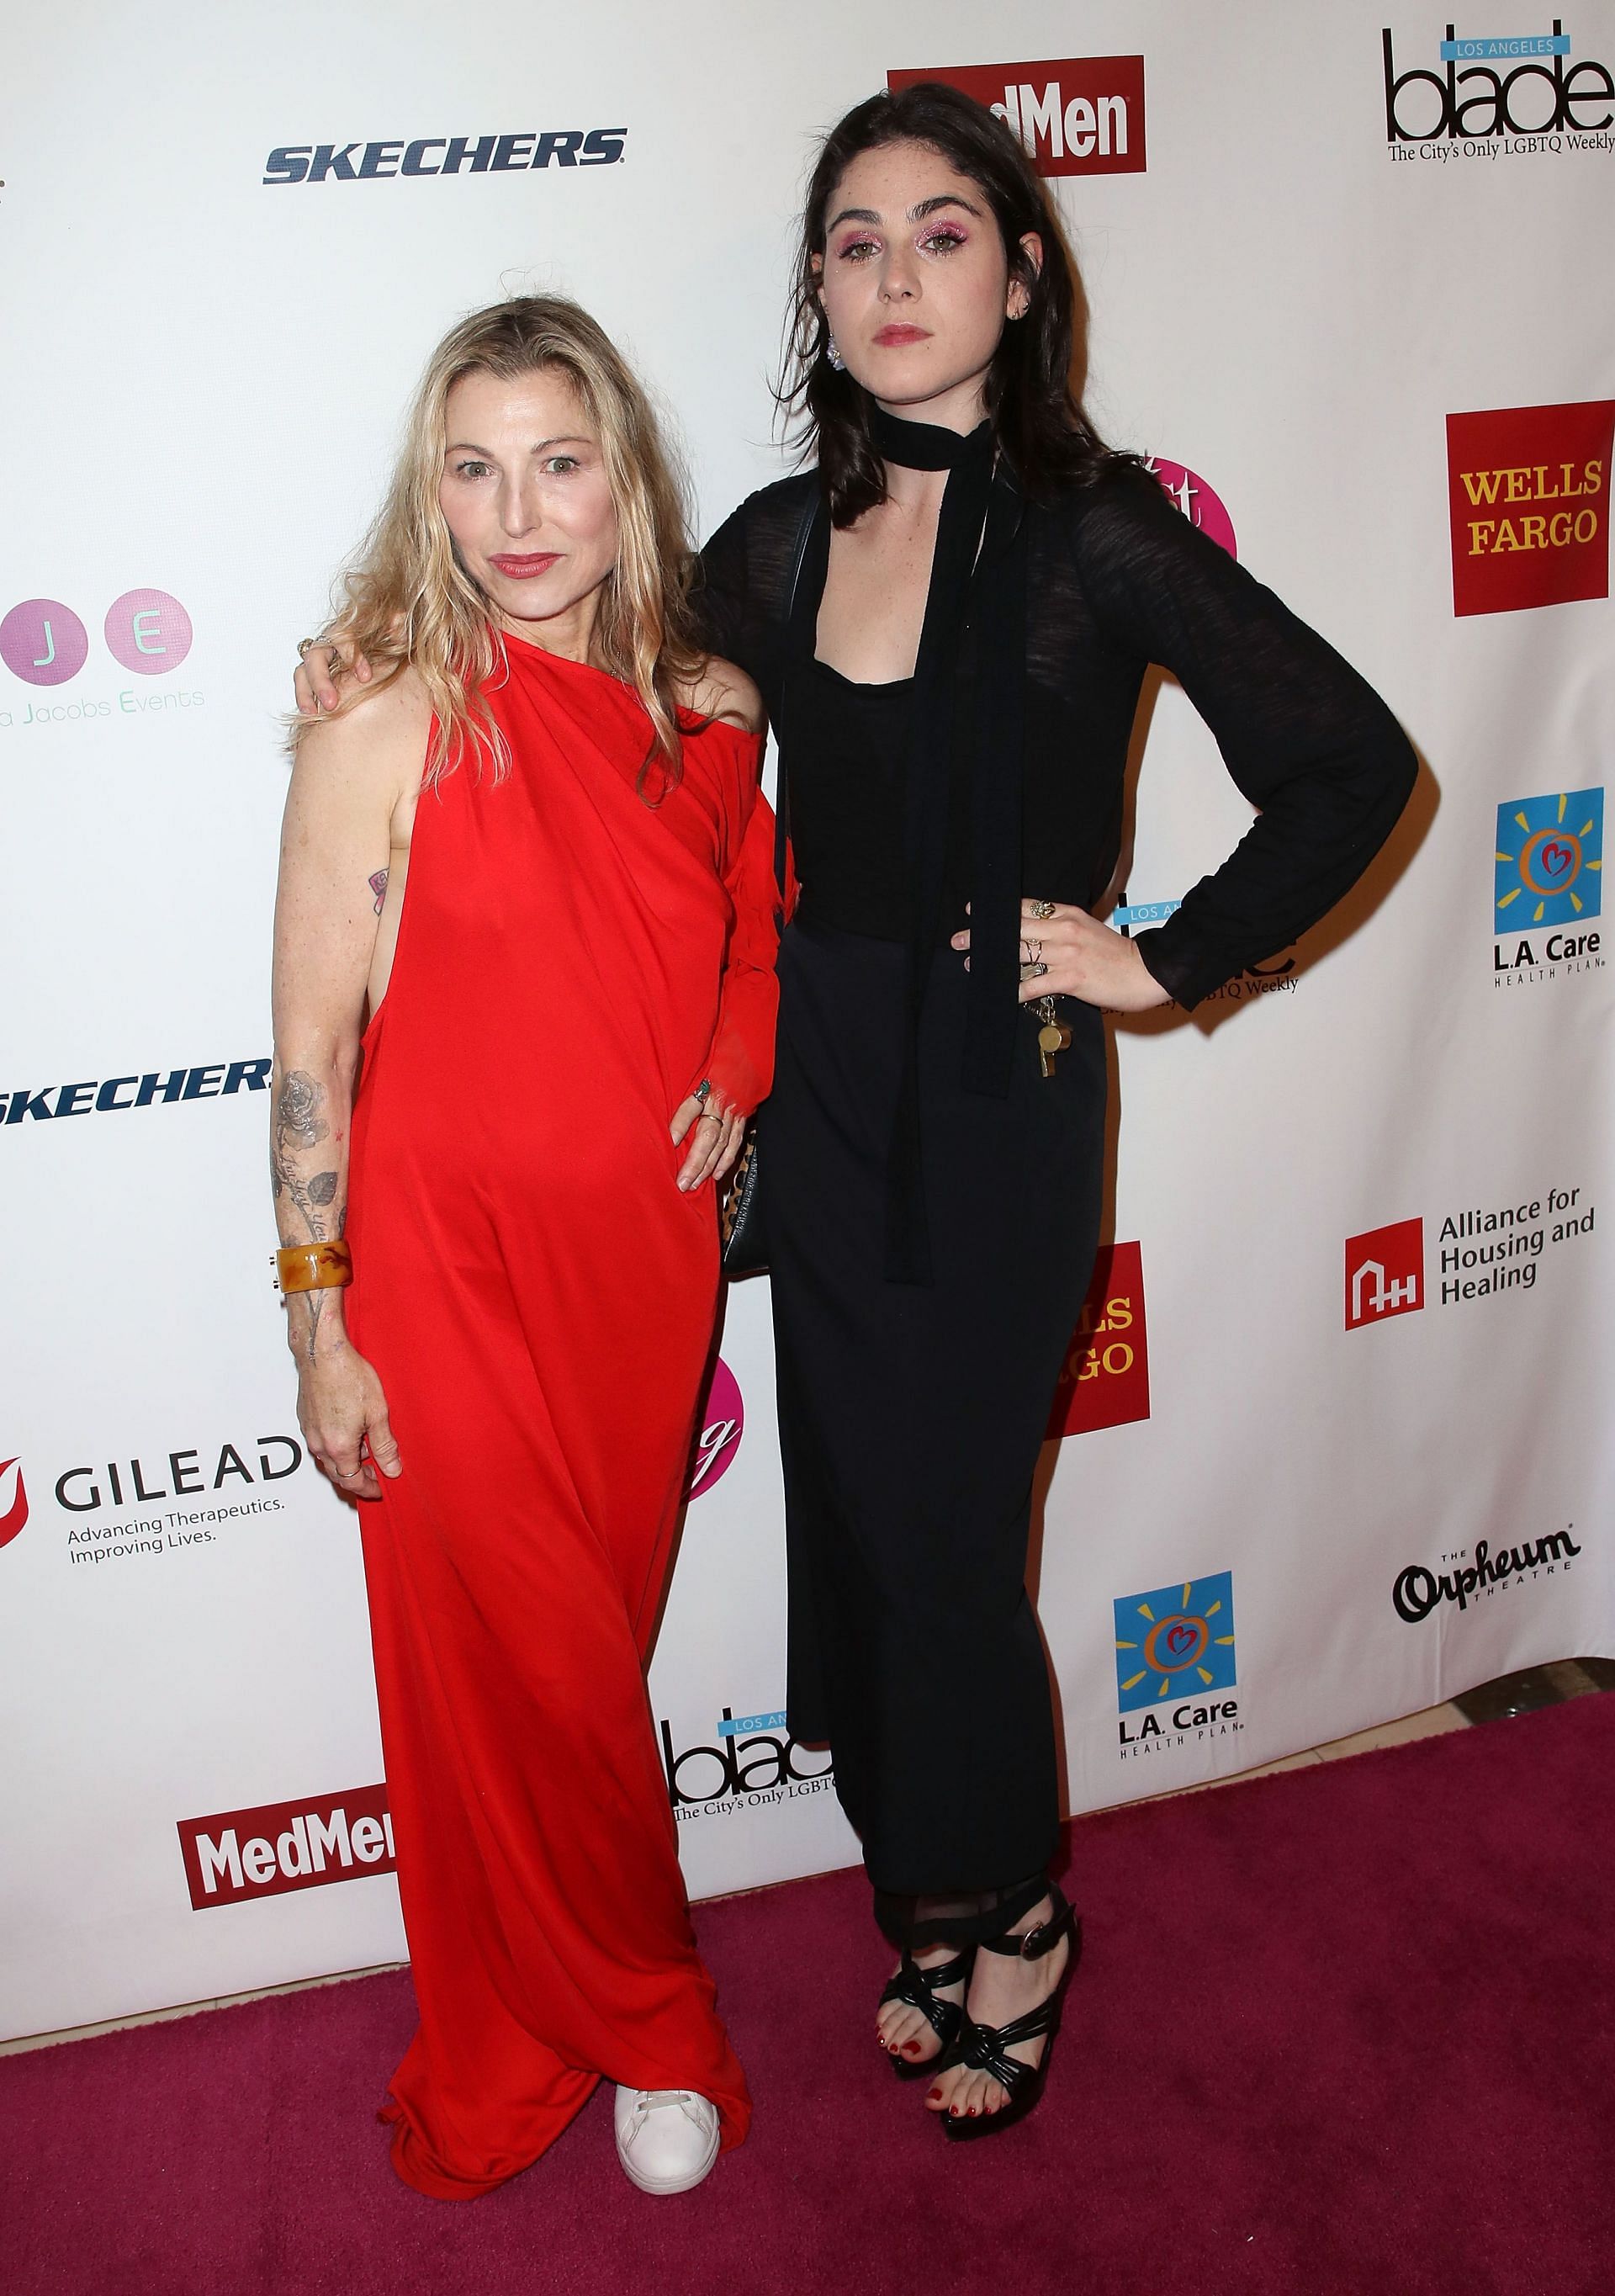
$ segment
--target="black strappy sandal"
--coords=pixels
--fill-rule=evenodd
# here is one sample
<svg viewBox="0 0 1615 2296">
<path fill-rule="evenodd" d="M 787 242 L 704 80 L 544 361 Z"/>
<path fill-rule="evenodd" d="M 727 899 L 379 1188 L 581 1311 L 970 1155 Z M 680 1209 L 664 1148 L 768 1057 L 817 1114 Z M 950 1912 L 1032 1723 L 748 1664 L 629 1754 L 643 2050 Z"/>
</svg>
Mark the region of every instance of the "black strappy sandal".
<svg viewBox="0 0 1615 2296">
<path fill-rule="evenodd" d="M 1075 1912 L 1057 1885 L 1050 1884 L 1054 1910 L 1047 1921 L 1021 1934 L 984 1940 L 980 1949 L 1031 1962 L 1045 1957 L 1064 1936 L 1071 1944 L 1068 1963 L 1052 1996 L 1037 2008 L 999 2028 L 983 2026 L 964 2016 L 953 2048 L 925 2069 L 933 2073 L 962 2064 L 987 2073 L 1006 2092 L 1007 2102 L 997 2112 L 970 2117 L 942 2113 L 945 2133 L 951 2141 L 970 2141 L 1004 2129 L 1028 2115 L 1042 2095 L 1061 2019 L 1062 1997 L 1080 1956 L 1081 1936 Z M 1009 2055 L 1010 2046 L 1047 2035 L 1046 2046 L 1036 2066 Z"/>
<path fill-rule="evenodd" d="M 880 2007 L 894 2002 L 918 2009 L 925 2017 L 940 2041 L 940 2053 L 922 2060 L 906 2058 L 899 2052 L 888 2051 L 895 2072 L 900 2079 L 912 2080 L 936 2073 L 957 2039 L 963 2019 L 963 2005 L 937 2000 L 936 1994 L 941 1988 L 968 1980 L 973 1963 L 974 1948 L 927 1968 L 916 1964 L 909 1948 L 903 1948 L 899 1970 L 888 1982 L 880 1997 Z"/>
</svg>

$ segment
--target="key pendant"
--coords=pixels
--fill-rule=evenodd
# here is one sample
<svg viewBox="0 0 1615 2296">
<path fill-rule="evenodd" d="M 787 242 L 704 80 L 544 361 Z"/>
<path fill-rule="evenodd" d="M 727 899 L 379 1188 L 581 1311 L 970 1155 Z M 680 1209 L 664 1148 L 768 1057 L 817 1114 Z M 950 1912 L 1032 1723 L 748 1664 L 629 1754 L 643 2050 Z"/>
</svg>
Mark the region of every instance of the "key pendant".
<svg viewBox="0 0 1615 2296">
<path fill-rule="evenodd" d="M 1072 1032 L 1069 1027 L 1055 1019 L 1053 997 L 1039 999 L 1036 1008 L 1042 1021 L 1037 1037 L 1040 1076 L 1046 1080 L 1053 1076 L 1055 1056 L 1069 1048 L 1072 1039 Z"/>
</svg>

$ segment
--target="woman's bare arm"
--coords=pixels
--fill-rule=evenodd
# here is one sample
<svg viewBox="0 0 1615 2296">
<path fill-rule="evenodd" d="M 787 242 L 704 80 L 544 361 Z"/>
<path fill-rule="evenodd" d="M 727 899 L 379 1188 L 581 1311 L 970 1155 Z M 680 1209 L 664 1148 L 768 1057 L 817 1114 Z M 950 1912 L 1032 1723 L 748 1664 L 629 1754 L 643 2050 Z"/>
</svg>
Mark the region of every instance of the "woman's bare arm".
<svg viewBox="0 0 1615 2296">
<path fill-rule="evenodd" d="M 425 701 L 407 675 L 337 718 L 308 729 L 299 746 L 283 823 L 274 964 L 275 1070 L 272 1100 L 271 1174 L 279 1232 L 283 1243 L 328 1241 L 342 1235 L 346 1220 L 352 1095 L 379 927 L 371 877 L 385 867 L 419 780 L 430 717 Z M 311 1449 L 349 1495 L 376 1496 L 375 1472 L 360 1464 L 362 1444 L 382 1472 L 397 1472 L 397 1458 L 376 1375 L 348 1344 L 340 1288 L 287 1295 L 288 1337 L 299 1371 L 299 1417 Z"/>
</svg>

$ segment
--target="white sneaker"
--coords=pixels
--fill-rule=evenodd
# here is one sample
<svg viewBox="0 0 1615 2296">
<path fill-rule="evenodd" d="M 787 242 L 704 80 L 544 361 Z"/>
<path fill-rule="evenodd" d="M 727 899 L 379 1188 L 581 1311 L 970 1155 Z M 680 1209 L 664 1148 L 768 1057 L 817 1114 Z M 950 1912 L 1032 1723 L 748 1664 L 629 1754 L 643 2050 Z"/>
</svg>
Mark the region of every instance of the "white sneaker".
<svg viewBox="0 0 1615 2296">
<path fill-rule="evenodd" d="M 692 2189 L 704 2179 L 717 2158 L 720 2144 L 717 2112 L 710 2102 L 695 2092 L 674 2089 L 644 2091 L 618 2086 L 614 2111 L 617 2149 L 625 2173 L 638 2188 L 654 2194 L 671 2194 Z"/>
</svg>

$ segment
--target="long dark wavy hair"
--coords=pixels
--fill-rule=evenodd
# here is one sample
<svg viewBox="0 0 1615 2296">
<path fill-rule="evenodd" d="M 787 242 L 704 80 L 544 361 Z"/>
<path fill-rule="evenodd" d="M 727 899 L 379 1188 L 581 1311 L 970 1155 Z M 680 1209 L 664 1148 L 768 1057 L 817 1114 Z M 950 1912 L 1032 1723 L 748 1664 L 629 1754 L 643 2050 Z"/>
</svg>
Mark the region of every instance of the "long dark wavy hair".
<svg viewBox="0 0 1615 2296">
<path fill-rule="evenodd" d="M 814 265 L 824 256 L 829 201 L 851 161 L 867 152 L 907 140 L 930 146 L 979 188 L 996 220 L 1011 271 L 1029 296 L 1026 316 L 1004 327 L 987 379 L 986 405 L 997 443 L 1028 495 L 1043 496 L 1060 482 L 1089 483 L 1122 457 L 1104 445 L 1083 410 L 1087 302 L 1058 217 L 1019 139 L 988 109 L 943 82 L 924 82 L 867 98 L 846 115 L 824 139 L 807 189 L 792 299 L 786 323 L 783 369 L 775 393 L 805 461 L 816 455 L 836 526 L 844 527 L 885 498 L 884 467 L 869 438 L 870 396 L 849 373 L 830 364 L 830 336 Z M 1032 267 L 1019 242 L 1029 233 L 1041 237 L 1042 268 Z"/>
</svg>

